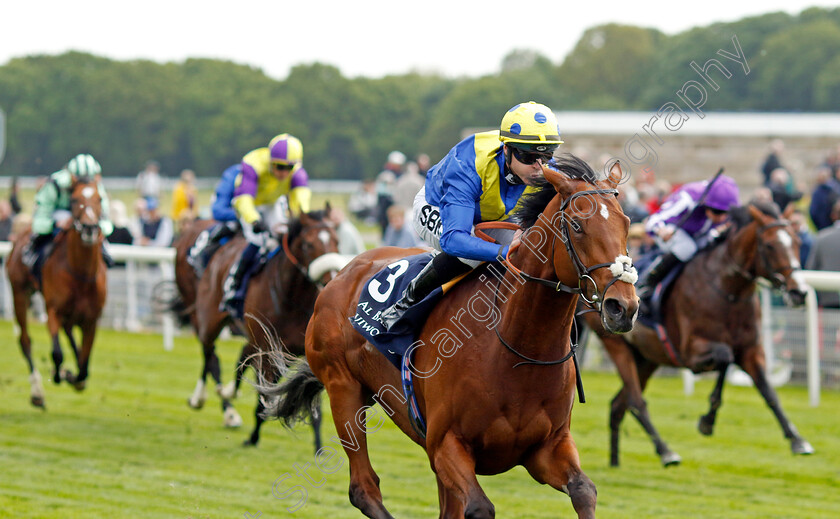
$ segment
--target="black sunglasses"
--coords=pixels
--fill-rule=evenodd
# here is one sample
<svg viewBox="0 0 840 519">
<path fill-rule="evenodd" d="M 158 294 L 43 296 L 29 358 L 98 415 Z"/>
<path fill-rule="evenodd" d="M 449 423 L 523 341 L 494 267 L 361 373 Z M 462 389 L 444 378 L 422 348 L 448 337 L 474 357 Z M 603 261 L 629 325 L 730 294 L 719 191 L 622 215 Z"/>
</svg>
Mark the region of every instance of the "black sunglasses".
<svg viewBox="0 0 840 519">
<path fill-rule="evenodd" d="M 552 153 L 529 152 L 512 147 L 513 154 L 518 161 L 526 165 L 531 165 L 540 160 L 543 164 L 548 162 L 553 157 Z"/>
<path fill-rule="evenodd" d="M 287 170 L 291 170 L 295 167 L 293 166 L 295 165 L 291 164 L 273 163 L 273 167 L 277 170 L 283 171 Z"/>
<path fill-rule="evenodd" d="M 707 207 L 707 209 L 711 212 L 716 215 L 722 215 L 727 213 L 729 211 Z"/>
</svg>

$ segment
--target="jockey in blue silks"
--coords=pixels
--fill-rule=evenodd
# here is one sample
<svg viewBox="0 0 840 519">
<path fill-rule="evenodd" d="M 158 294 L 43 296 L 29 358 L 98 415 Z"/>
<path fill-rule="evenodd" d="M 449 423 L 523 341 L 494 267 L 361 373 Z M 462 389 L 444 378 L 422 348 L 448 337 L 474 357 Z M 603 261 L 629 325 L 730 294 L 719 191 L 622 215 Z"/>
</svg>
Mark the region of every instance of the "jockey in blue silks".
<svg viewBox="0 0 840 519">
<path fill-rule="evenodd" d="M 200 275 L 215 251 L 222 245 L 224 241 L 238 232 L 240 227 L 236 212 L 231 205 L 235 189 L 236 178 L 241 173 L 241 164 L 237 163 L 227 168 L 223 173 L 221 178 L 216 187 L 211 210 L 213 219 L 220 223 L 203 231 L 197 236 L 194 244 L 189 253 L 187 260 Z"/>
<path fill-rule="evenodd" d="M 424 186 L 415 197 L 413 208 L 413 223 L 420 237 L 428 244 L 440 252 L 410 283 L 399 301 L 383 312 L 381 318 L 386 329 L 390 329 L 408 308 L 448 281 L 486 261 L 495 261 L 499 254 L 507 255 L 507 245 L 500 251 L 499 246 L 475 237 L 472 233 L 475 223 L 506 220 L 530 185 L 535 186 L 543 177 L 542 166 L 550 161 L 555 150 L 563 143 L 554 113 L 547 106 L 533 102 L 517 104 L 504 115 L 499 129 L 475 134 L 458 143 L 441 161 L 429 170 Z"/>
<path fill-rule="evenodd" d="M 720 234 L 722 228 L 728 221 L 728 212 L 731 208 L 739 205 L 739 189 L 734 180 L 728 176 L 722 175 L 711 181 L 704 181 L 687 183 L 675 192 L 668 196 L 658 211 L 649 217 L 645 225 L 646 231 L 654 237 L 659 248 L 664 253 L 657 258 L 640 278 L 636 286 L 638 295 L 643 299 L 652 292 L 655 287 L 677 265 L 688 262 L 699 250 L 707 245 Z"/>
</svg>

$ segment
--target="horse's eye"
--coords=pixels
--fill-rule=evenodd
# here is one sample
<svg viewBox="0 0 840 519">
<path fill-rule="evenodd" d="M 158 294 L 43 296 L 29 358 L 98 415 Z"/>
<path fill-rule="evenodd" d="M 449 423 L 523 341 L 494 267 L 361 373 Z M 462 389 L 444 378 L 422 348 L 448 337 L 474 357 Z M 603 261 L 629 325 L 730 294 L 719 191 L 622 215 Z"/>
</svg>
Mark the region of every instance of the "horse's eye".
<svg viewBox="0 0 840 519">
<path fill-rule="evenodd" d="M 583 232 L 583 228 L 579 221 L 578 220 L 573 218 L 569 220 L 570 225 L 573 230 L 577 233 L 581 233 Z"/>
</svg>

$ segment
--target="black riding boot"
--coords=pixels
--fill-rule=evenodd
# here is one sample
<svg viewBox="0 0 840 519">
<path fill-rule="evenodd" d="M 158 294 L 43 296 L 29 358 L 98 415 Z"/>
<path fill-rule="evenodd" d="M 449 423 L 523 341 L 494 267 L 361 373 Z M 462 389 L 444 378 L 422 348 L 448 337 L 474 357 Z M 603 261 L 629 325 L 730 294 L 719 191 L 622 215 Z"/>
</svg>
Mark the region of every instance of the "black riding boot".
<svg viewBox="0 0 840 519">
<path fill-rule="evenodd" d="M 110 268 L 114 267 L 115 263 L 112 257 L 103 243 L 101 246 L 101 253 L 106 266 L 106 268 Z"/>
<path fill-rule="evenodd" d="M 249 243 L 243 251 L 239 260 L 231 268 L 227 276 L 223 285 L 223 292 L 222 301 L 219 308 L 220 311 L 227 311 L 233 318 L 242 318 L 244 302 L 244 296 L 239 294 L 245 276 L 251 267 L 259 250 L 258 246 Z"/>
<path fill-rule="evenodd" d="M 638 297 L 643 300 L 649 299 L 657 285 L 661 282 L 674 267 L 681 263 L 681 260 L 671 253 L 665 253 L 658 257 L 642 276 L 636 284 L 636 292 Z"/>
<path fill-rule="evenodd" d="M 37 270 L 36 265 L 42 257 L 45 248 L 53 239 L 53 234 L 36 234 L 32 236 L 30 243 L 24 248 L 22 255 L 22 262 L 37 276 Z"/>
<path fill-rule="evenodd" d="M 386 330 L 390 329 L 404 314 L 410 307 L 422 300 L 437 288 L 461 274 L 471 270 L 470 266 L 462 262 L 456 257 L 444 253 L 440 253 L 432 259 L 408 285 L 399 301 L 384 311 L 380 317 Z"/>
<path fill-rule="evenodd" d="M 220 224 L 204 231 L 198 236 L 194 245 L 190 250 L 187 259 L 188 263 L 195 269 L 198 276 L 200 277 L 213 255 L 221 246 L 221 241 L 224 239 L 234 235 L 239 229 L 239 225 L 238 221 L 233 221 Z"/>
</svg>

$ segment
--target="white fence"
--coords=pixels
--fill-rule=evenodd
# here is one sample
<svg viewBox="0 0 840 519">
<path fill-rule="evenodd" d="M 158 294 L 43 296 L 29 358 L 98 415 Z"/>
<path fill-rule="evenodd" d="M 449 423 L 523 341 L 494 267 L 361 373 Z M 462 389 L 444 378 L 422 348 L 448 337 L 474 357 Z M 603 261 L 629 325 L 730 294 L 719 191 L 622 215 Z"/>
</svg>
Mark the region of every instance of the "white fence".
<svg viewBox="0 0 840 519">
<path fill-rule="evenodd" d="M 840 272 L 800 271 L 797 275 L 809 288 L 804 309 L 789 309 L 774 303 L 774 295 L 766 288 L 761 289 L 762 313 L 762 334 L 769 373 L 788 370 L 776 383 L 784 383 L 792 378 L 796 382 L 807 381 L 810 405 L 817 406 L 820 400 L 820 388 L 824 380 L 834 387 L 840 387 L 840 310 L 818 308 L 815 290 L 828 291 L 840 291 Z M 162 331 L 164 349 L 171 349 L 176 331 L 174 317 L 152 306 L 153 291 L 159 283 L 174 281 L 174 248 L 109 245 L 108 249 L 115 260 L 123 265 L 110 269 L 108 275 L 108 301 L 100 324 L 105 327 L 135 331 Z M 0 308 L 5 319 L 12 319 L 13 313 L 11 294 L 5 271 L 5 260 L 11 249 L 11 243 L 0 241 L 0 256 L 3 268 L 0 277 Z M 687 392 L 691 390 L 695 377 L 684 374 Z M 34 307 L 37 314 L 42 305 L 36 301 Z"/>
<path fill-rule="evenodd" d="M 108 270 L 108 299 L 100 322 L 102 326 L 120 330 L 137 331 L 150 330 L 163 332 L 163 347 L 168 350 L 172 349 L 175 330 L 174 316 L 169 313 L 156 311 L 152 306 L 153 290 L 160 282 L 174 281 L 174 269 L 175 249 L 168 247 L 146 247 L 108 244 L 107 249 L 119 266 Z M 10 288 L 5 268 L 6 259 L 11 250 L 12 243 L 0 241 L 0 258 L 2 258 L 2 276 L 0 276 L 0 296 L 2 300 L 1 308 L 5 319 L 12 319 L 14 314 Z M 40 318 L 44 319 L 42 299 L 38 295 L 33 302 L 33 309 Z"/>
</svg>

